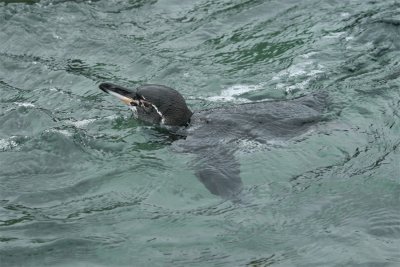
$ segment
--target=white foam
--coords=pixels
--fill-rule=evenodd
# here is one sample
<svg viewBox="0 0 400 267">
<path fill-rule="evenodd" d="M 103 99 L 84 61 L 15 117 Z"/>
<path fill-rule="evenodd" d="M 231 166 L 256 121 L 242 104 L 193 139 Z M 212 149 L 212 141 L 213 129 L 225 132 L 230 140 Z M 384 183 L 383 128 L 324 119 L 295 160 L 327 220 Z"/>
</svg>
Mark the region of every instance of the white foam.
<svg viewBox="0 0 400 267">
<path fill-rule="evenodd" d="M 276 89 L 283 89 L 288 92 L 295 90 L 301 90 L 306 89 L 312 79 L 319 74 L 324 73 L 324 65 L 318 64 L 311 60 L 309 58 L 317 53 L 311 52 L 300 56 L 304 59 L 300 62 L 292 65 L 288 68 L 277 73 L 272 79 L 272 81 L 277 81 Z M 283 80 L 285 82 L 279 82 Z"/>
<path fill-rule="evenodd" d="M 255 85 L 251 85 L 237 84 L 239 85 L 234 85 L 225 89 L 221 91 L 220 95 L 216 96 L 208 97 L 207 99 L 211 101 L 223 101 L 221 102 L 227 101 L 231 102 L 232 101 L 245 102 L 249 101 L 247 99 L 241 98 L 239 96 L 245 93 L 261 89 L 262 88 L 262 84 Z"/>
<path fill-rule="evenodd" d="M 97 120 L 95 119 L 83 119 L 85 120 L 75 121 L 71 121 L 68 123 L 78 128 L 82 128 L 91 123 Z"/>
<path fill-rule="evenodd" d="M 17 104 L 15 105 L 22 107 L 20 106 L 25 107 L 35 107 L 35 105 L 31 103 L 23 102 L 14 102 L 14 104 Z"/>
<path fill-rule="evenodd" d="M 119 116 L 115 114 L 113 115 L 112 115 L 104 117 L 104 119 L 113 120 L 119 118 Z"/>
<path fill-rule="evenodd" d="M 92 118 L 94 119 L 86 119 L 75 121 L 70 121 L 66 122 L 67 124 L 72 125 L 78 128 L 84 128 L 89 124 L 95 122 L 97 119 Z M 111 115 L 103 118 L 103 119 L 112 120 L 117 119 L 118 117 L 118 115 Z M 134 106 L 130 106 L 133 112 L 135 108 Z"/>
<path fill-rule="evenodd" d="M 51 34 L 53 35 L 53 38 L 58 39 L 59 39 L 59 40 L 63 38 L 55 33 Z"/>
<path fill-rule="evenodd" d="M 329 39 L 334 38 L 338 38 L 344 35 L 346 33 L 344 32 L 333 32 L 335 33 L 330 33 L 330 34 L 323 37 L 324 38 Z"/>
<path fill-rule="evenodd" d="M 246 153 L 251 152 L 251 153 L 259 151 L 264 151 L 272 147 L 284 147 L 288 144 L 287 140 L 273 139 L 267 141 L 262 143 L 256 140 L 251 140 L 243 139 L 245 140 L 240 140 L 238 141 L 239 151 Z"/>
<path fill-rule="evenodd" d="M 288 77 L 295 77 L 300 76 L 308 74 L 307 73 L 303 67 L 310 64 L 310 62 L 305 62 L 304 65 L 300 65 L 300 64 L 292 66 L 293 67 L 289 68 L 287 73 Z"/>
<path fill-rule="evenodd" d="M 308 79 L 303 81 L 292 85 L 288 85 L 283 83 L 278 83 L 276 86 L 277 89 L 283 89 L 288 93 L 293 92 L 291 91 L 301 90 L 305 90 L 308 85 L 311 79 Z"/>
<path fill-rule="evenodd" d="M 263 144 L 255 140 L 239 140 L 238 142 L 239 150 L 240 152 L 247 153 L 252 152 L 265 150 L 266 148 L 265 144 Z"/>
<path fill-rule="evenodd" d="M 0 150 L 8 150 L 18 146 L 18 144 L 13 140 L 11 140 L 15 137 L 11 137 L 7 139 L 0 139 Z"/>
<path fill-rule="evenodd" d="M 304 54 L 300 57 L 306 58 L 307 59 L 316 54 L 318 53 L 316 52 L 310 52 L 306 54 Z"/>
<path fill-rule="evenodd" d="M 66 130 L 53 129 L 49 129 L 49 130 L 44 131 L 47 132 L 59 133 L 65 136 L 69 137 L 73 135 L 72 133 Z"/>
<path fill-rule="evenodd" d="M 313 60 L 305 60 L 307 61 L 302 61 L 296 64 L 291 65 L 290 67 L 286 69 L 281 71 L 272 78 L 274 80 L 278 80 L 282 78 L 283 77 L 288 77 L 309 76 L 314 76 L 314 75 L 319 73 L 323 73 L 324 66 L 320 64 L 316 64 Z M 312 56 L 316 54 L 316 52 L 311 52 L 300 56 L 306 59 L 308 59 Z"/>
<path fill-rule="evenodd" d="M 318 74 L 323 73 L 325 72 L 320 69 L 313 69 L 315 70 L 311 70 L 308 72 L 308 76 L 316 76 Z M 321 65 L 320 68 L 323 68 Z"/>
</svg>

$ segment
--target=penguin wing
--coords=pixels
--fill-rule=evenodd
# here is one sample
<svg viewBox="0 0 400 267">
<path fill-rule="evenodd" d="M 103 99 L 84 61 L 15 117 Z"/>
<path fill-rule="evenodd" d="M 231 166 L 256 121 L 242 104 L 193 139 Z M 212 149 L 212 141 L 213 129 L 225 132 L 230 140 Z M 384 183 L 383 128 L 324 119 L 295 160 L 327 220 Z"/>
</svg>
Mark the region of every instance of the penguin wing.
<svg viewBox="0 0 400 267">
<path fill-rule="evenodd" d="M 196 157 L 192 164 L 195 170 L 195 173 L 198 178 L 211 193 L 227 199 L 231 199 L 241 191 L 242 187 L 242 181 L 240 177 L 240 165 L 234 155 L 234 151 L 222 146 L 217 146 L 200 149 L 196 151 Z"/>
</svg>

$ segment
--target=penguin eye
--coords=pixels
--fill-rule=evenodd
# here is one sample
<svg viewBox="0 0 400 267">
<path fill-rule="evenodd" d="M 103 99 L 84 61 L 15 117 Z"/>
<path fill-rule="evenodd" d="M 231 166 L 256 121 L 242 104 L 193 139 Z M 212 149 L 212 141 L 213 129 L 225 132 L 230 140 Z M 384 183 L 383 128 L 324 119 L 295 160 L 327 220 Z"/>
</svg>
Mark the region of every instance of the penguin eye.
<svg viewBox="0 0 400 267">
<path fill-rule="evenodd" d="M 151 105 L 147 102 L 143 101 L 141 102 L 145 108 L 149 108 Z"/>
<path fill-rule="evenodd" d="M 151 104 L 148 102 L 143 100 L 139 100 L 139 106 L 142 107 L 147 108 L 151 107 Z"/>
</svg>

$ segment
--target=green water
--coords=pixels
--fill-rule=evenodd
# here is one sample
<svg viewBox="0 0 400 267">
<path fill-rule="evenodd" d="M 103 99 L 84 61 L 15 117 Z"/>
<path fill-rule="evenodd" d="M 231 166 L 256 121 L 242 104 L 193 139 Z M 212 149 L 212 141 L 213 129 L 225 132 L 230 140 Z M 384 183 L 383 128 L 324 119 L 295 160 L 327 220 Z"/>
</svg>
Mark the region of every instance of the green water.
<svg viewBox="0 0 400 267">
<path fill-rule="evenodd" d="M 78 1 L 44 0 L 40 1 L 0 1 L 0 266 L 400 266 L 400 117 L 400 4 L 396 1 L 266 1 L 206 1 L 148 0 Z M 170 150 L 171 139 L 153 128 L 133 120 L 130 111 L 116 100 L 97 89 L 98 83 L 110 80 L 132 88 L 146 82 L 164 84 L 177 89 L 184 95 L 193 110 L 251 101 L 289 98 L 324 90 L 330 95 L 328 120 L 307 133 L 292 140 L 261 145 L 256 142 L 241 144 L 237 156 L 240 164 L 245 200 L 237 203 L 213 195 L 198 181 L 190 164 L 194 158 Z"/>
</svg>

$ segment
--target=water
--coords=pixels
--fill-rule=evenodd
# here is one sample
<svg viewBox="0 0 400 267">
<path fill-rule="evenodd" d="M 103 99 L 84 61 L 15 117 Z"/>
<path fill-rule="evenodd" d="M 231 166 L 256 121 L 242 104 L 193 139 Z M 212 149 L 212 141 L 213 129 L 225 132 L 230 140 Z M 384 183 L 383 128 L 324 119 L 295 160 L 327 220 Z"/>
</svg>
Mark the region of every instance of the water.
<svg viewBox="0 0 400 267">
<path fill-rule="evenodd" d="M 400 266 L 400 120 L 399 116 L 400 100 L 400 4 L 396 1 L 205 1 L 139 1 L 70 1 L 44 0 L 40 1 L 0 1 L 0 266 Z M 145 83 L 160 83 L 176 88 L 185 96 L 192 110 L 236 103 L 289 98 L 322 90 L 328 91 L 332 100 L 327 121 L 306 134 L 285 142 L 273 141 L 263 146 L 251 140 L 242 144 L 237 156 L 240 161 L 245 200 L 240 203 L 224 200 L 209 193 L 196 178 L 190 164 L 193 158 L 170 150 L 170 138 L 132 119 L 126 107 L 96 88 L 102 81 L 112 81 L 132 87 Z"/>
</svg>

